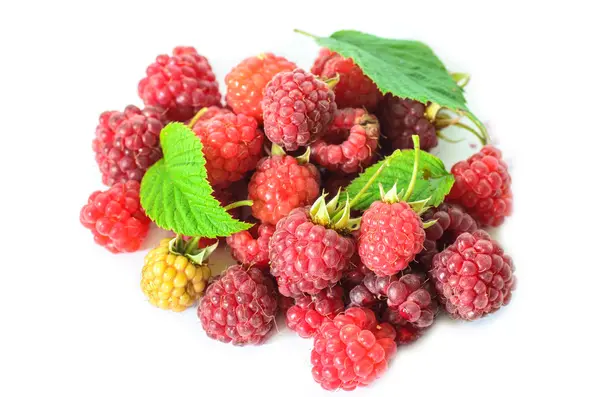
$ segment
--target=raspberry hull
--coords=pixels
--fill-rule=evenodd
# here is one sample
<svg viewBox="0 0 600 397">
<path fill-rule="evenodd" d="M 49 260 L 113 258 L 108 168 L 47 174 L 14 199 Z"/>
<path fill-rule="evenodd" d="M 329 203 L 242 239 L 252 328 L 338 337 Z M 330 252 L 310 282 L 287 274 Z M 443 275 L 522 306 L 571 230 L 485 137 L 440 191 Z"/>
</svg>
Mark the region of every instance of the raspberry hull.
<svg viewBox="0 0 600 397">
<path fill-rule="evenodd" d="M 473 233 L 464 233 L 459 236 L 454 243 L 434 257 L 431 274 L 441 301 L 445 306 L 446 310 L 451 316 L 468 320 L 475 320 L 498 310 L 509 303 L 516 284 L 516 279 L 513 274 L 515 269 L 511 258 L 505 254 L 496 241 L 492 240 L 484 230 L 478 230 Z"/>
<path fill-rule="evenodd" d="M 335 231 L 312 222 L 307 207 L 295 209 L 286 217 L 279 221 L 269 246 L 271 265 L 271 272 L 276 278 L 280 293 L 285 296 L 298 297 L 304 293 L 309 294 L 316 294 L 320 291 L 338 282 L 349 265 L 354 252 L 354 241 L 350 238 L 342 236 Z"/>
<path fill-rule="evenodd" d="M 220 106 L 221 98 L 215 76 L 207 59 L 199 54 L 193 47 L 175 47 L 172 57 L 164 54 L 157 57 L 155 62 L 146 69 L 146 77 L 139 82 L 138 93 L 146 106 L 156 106 L 166 110 L 166 115 L 169 121 L 184 121 L 189 119 L 202 108 L 215 105 Z"/>
<path fill-rule="evenodd" d="M 117 183 L 105 192 L 97 191 L 91 194 L 87 203 L 82 209 L 80 215 L 80 222 L 93 233 L 95 242 L 114 253 L 127 252 L 133 252 L 139 249 L 149 230 L 150 220 L 145 214 L 140 204 L 139 197 L 140 184 L 136 181 L 130 181 L 126 183 Z"/>
<path fill-rule="evenodd" d="M 265 134 L 270 141 L 284 148 L 289 151 L 293 151 L 301 147 L 307 146 L 324 133 L 332 122 L 336 108 L 333 91 L 323 81 L 319 80 L 313 75 L 301 69 L 296 69 L 291 72 L 282 72 L 275 75 L 265 88 L 262 104 Z"/>
<path fill-rule="evenodd" d="M 328 131 L 311 146 L 312 159 L 318 164 L 331 171 L 339 171 L 350 174 L 362 171 L 364 167 L 371 165 L 375 159 L 379 135 L 379 124 L 376 118 L 368 113 L 363 109 L 344 109 L 336 112 L 334 120 Z"/>
</svg>

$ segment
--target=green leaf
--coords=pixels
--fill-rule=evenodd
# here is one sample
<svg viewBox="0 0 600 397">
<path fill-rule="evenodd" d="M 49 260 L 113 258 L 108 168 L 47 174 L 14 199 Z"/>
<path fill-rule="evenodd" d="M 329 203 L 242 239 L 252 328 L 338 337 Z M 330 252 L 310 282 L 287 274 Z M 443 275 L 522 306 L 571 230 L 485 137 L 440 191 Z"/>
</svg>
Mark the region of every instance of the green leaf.
<svg viewBox="0 0 600 397">
<path fill-rule="evenodd" d="M 344 190 L 352 197 L 356 195 L 370 178 L 379 168 L 383 161 L 389 161 L 389 165 L 383 169 L 377 180 L 354 205 L 353 209 L 363 210 L 369 207 L 373 201 L 381 200 L 379 184 L 383 186 L 384 191 L 388 191 L 396 182 L 398 191 L 407 190 L 412 176 L 414 157 L 414 150 L 397 150 L 385 159 L 369 167 Z M 436 206 L 443 202 L 444 198 L 449 192 L 454 182 L 454 176 L 446 170 L 442 160 L 426 152 L 420 151 L 419 168 L 416 183 L 409 201 L 415 201 L 429 199 L 427 205 Z"/>
<path fill-rule="evenodd" d="M 296 30 L 298 32 L 313 37 L 318 44 L 353 60 L 373 81 L 384 94 L 389 92 L 398 97 L 413 99 L 423 103 L 431 102 L 454 111 L 465 111 L 478 126 L 483 127 L 473 114 L 468 110 L 462 88 L 456 83 L 443 64 L 430 48 L 422 42 L 407 40 L 386 39 L 352 30 L 344 30 L 333 33 L 330 37 L 316 37 L 304 32 Z"/>
<path fill-rule="evenodd" d="M 189 236 L 200 236 L 212 238 L 222 236 L 226 236 L 247 229 L 253 225 L 233 219 L 212 195 L 213 190 L 208 181 L 201 141 L 196 136 L 188 127 L 180 123 L 170 123 L 161 132 L 160 139 L 164 157 L 156 163 L 147 171 L 142 180 L 140 193 L 141 203 L 147 214 L 159 227 L 181 234 Z"/>
</svg>

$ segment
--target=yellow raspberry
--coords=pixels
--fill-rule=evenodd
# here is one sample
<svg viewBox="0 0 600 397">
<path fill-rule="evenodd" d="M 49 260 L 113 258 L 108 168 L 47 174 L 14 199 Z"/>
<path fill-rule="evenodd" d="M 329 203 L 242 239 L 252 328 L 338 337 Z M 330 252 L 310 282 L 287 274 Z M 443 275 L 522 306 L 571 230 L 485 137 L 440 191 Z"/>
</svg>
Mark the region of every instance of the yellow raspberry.
<svg viewBox="0 0 600 397">
<path fill-rule="evenodd" d="M 171 239 L 163 239 L 158 246 L 150 251 L 145 258 L 145 264 L 142 271 L 141 289 L 153 305 L 163 309 L 168 309 L 178 312 L 182 311 L 193 305 L 203 293 L 211 275 L 210 268 L 204 264 L 200 265 L 195 263 L 190 259 L 182 254 L 177 254 L 170 251 Z"/>
</svg>

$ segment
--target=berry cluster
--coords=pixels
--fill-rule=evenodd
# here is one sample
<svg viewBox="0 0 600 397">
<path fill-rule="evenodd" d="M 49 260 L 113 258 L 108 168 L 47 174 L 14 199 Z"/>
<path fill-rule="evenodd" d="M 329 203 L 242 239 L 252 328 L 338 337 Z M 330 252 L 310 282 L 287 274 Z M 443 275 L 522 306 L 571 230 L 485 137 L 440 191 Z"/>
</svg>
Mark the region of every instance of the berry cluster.
<svg viewBox="0 0 600 397">
<path fill-rule="evenodd" d="M 416 341 L 443 312 L 454 318 L 472 321 L 493 313 L 509 302 L 516 283 L 514 262 L 481 227 L 498 226 L 512 212 L 511 178 L 500 151 L 489 145 L 452 167 L 455 182 L 445 201 L 430 209 L 428 200 L 410 201 L 418 177 L 429 178 L 419 162 L 420 149 L 429 150 L 438 144 L 438 127 L 455 122 L 442 115 L 436 120 L 438 105 L 382 93 L 354 60 L 322 48 L 309 73 L 283 57 L 268 53 L 244 59 L 226 75 L 226 107 L 221 102 L 222 96 L 208 60 L 191 47 L 176 47 L 171 55 L 159 55 L 138 84 L 138 93 L 146 108 L 130 105 L 123 111 L 102 112 L 92 146 L 107 190 L 94 192 L 80 212 L 80 222 L 92 232 L 96 243 L 115 253 L 139 250 L 152 224 L 140 203 L 140 183 L 146 171 L 163 156 L 160 134 L 167 123 L 184 122 L 202 143 L 207 180 L 214 187 L 214 196 L 233 217 L 255 223 L 255 227 L 221 238 L 231 254 L 230 266 L 220 275 L 213 273 L 207 258 L 216 248 L 220 239 L 195 236 L 165 239 L 147 253 L 141 275 L 141 290 L 153 306 L 179 312 L 196 305 L 202 328 L 210 338 L 236 345 L 261 344 L 272 335 L 278 313 L 285 317 L 286 326 L 303 338 L 314 338 L 311 358 L 313 379 L 326 390 L 350 390 L 370 384 L 385 372 L 398 347 Z M 340 192 L 362 172 L 394 150 L 414 148 L 413 175 L 408 186 L 382 186 L 376 179 L 388 161 L 384 162 L 354 199 Z M 353 205 L 372 184 L 378 184 L 382 195 L 370 199 L 368 208 Z"/>
</svg>

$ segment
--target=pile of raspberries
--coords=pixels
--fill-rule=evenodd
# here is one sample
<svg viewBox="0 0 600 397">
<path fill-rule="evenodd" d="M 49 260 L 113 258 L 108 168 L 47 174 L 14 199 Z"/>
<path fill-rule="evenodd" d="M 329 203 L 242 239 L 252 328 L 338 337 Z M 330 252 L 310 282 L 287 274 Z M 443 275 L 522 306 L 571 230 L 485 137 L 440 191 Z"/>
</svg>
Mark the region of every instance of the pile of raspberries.
<svg viewBox="0 0 600 397">
<path fill-rule="evenodd" d="M 472 321 L 494 313 L 509 302 L 516 283 L 513 261 L 483 228 L 499 226 L 512 211 L 511 176 L 499 150 L 489 145 L 451 168 L 456 181 L 444 203 L 419 215 L 405 202 L 376 201 L 363 214 L 360 228 L 352 233 L 315 223 L 308 209 L 324 190 L 332 196 L 368 167 L 393 150 L 413 148 L 412 136 L 418 134 L 423 151 L 437 146 L 436 128 L 425 112 L 429 104 L 383 94 L 352 60 L 323 48 L 309 72 L 284 58 L 268 53 L 244 59 L 226 75 L 224 102 L 209 62 L 192 47 L 176 47 L 170 55 L 159 55 L 138 84 L 138 93 L 145 107 L 127 106 L 124 110 L 101 113 L 92 146 L 106 190 L 94 192 L 80 212 L 81 223 L 93 233 L 96 243 L 115 253 L 139 250 L 152 224 L 139 203 L 140 182 L 146 170 L 162 157 L 159 134 L 168 122 L 194 123 L 190 127 L 202 142 L 208 176 L 216 198 L 224 205 L 239 200 L 253 200 L 250 211 L 232 211 L 232 215 L 257 224 L 253 228 L 227 237 L 225 241 L 233 257 L 231 265 L 223 274 L 211 278 L 197 309 L 203 329 L 210 338 L 237 345 L 260 344 L 272 337 L 277 314 L 284 316 L 288 327 L 303 338 L 312 338 L 315 344 L 310 357 L 313 379 L 327 390 L 349 390 L 368 385 L 383 374 L 398 348 L 418 340 L 444 313 L 451 318 Z M 163 278 L 155 299 L 163 301 L 181 295 L 196 272 L 190 266 L 188 277 L 175 278 L 176 270 L 164 271 L 165 266 L 179 266 L 169 258 L 149 269 Z M 159 251 L 167 255 L 166 242 Z"/>
</svg>

